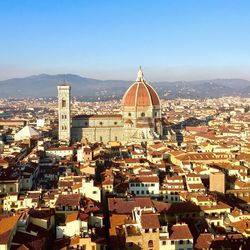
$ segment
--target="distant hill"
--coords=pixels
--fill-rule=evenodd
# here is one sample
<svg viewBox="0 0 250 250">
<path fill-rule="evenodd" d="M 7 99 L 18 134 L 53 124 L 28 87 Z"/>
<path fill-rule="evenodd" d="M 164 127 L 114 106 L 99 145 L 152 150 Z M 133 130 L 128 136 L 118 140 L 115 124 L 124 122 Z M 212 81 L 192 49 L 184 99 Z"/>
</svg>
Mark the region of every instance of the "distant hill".
<svg viewBox="0 0 250 250">
<path fill-rule="evenodd" d="M 121 98 L 125 91 L 134 81 L 112 80 L 100 80 L 82 77 L 78 75 L 70 74 L 60 74 L 54 75 L 42 74 L 23 78 L 16 78 L 0 81 L 0 98 L 4 98 L 11 97 L 15 98 L 34 97 L 50 97 L 57 96 L 57 85 L 64 82 L 64 81 L 68 83 L 72 86 L 72 95 L 75 96 L 84 98 L 87 100 L 94 100 L 98 98 L 103 99 L 116 99 Z M 242 79 L 215 79 L 211 80 L 189 81 L 167 82 L 150 82 L 156 89 L 160 97 L 171 99 L 180 97 L 183 98 L 201 98 L 242 95 L 245 96 L 250 96 L 250 81 Z"/>
</svg>

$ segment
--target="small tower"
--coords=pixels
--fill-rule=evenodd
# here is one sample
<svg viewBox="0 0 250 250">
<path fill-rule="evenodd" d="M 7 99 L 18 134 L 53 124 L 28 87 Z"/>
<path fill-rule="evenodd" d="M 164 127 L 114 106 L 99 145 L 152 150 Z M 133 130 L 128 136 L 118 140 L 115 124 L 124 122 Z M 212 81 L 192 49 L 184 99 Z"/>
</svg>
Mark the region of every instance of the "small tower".
<svg viewBox="0 0 250 250">
<path fill-rule="evenodd" d="M 59 121 L 58 134 L 58 138 L 60 141 L 64 141 L 69 143 L 71 138 L 71 132 L 70 134 L 71 126 L 70 111 L 71 93 L 71 89 L 70 85 L 64 84 L 57 86 L 58 92 L 58 117 Z"/>
</svg>

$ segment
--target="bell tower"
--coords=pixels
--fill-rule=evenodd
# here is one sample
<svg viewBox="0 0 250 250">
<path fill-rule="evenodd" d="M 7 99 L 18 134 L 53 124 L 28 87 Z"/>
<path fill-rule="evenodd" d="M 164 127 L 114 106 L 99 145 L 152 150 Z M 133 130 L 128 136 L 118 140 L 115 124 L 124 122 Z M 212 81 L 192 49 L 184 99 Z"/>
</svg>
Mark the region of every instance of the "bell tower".
<svg viewBox="0 0 250 250">
<path fill-rule="evenodd" d="M 71 126 L 70 111 L 71 93 L 71 89 L 70 85 L 64 84 L 57 86 L 58 92 L 58 118 L 59 122 L 58 133 L 58 138 L 60 141 L 64 141 L 69 143 L 71 138 Z"/>
</svg>

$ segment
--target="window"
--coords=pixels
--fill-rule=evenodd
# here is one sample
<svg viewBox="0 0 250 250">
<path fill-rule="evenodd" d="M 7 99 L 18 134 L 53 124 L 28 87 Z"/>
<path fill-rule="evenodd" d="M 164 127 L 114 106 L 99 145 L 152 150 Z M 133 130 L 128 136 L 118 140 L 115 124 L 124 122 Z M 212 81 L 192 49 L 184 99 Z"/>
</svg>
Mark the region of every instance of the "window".
<svg viewBox="0 0 250 250">
<path fill-rule="evenodd" d="M 102 142 L 102 136 L 100 136 L 100 142 Z"/>
<path fill-rule="evenodd" d="M 141 114 L 141 117 L 145 117 L 145 113 L 143 111 Z"/>
<path fill-rule="evenodd" d="M 128 113 L 128 116 L 131 116 L 131 113 Z"/>
<path fill-rule="evenodd" d="M 136 183 L 136 187 L 140 187 L 140 183 Z"/>
<path fill-rule="evenodd" d="M 184 243 L 183 240 L 180 240 L 179 243 L 181 245 Z"/>
<path fill-rule="evenodd" d="M 142 189 L 141 194 L 144 194 L 144 191 Z"/>
<path fill-rule="evenodd" d="M 163 240 L 162 245 L 166 245 L 166 241 L 164 241 Z"/>
<path fill-rule="evenodd" d="M 93 194 L 97 194 L 97 191 L 93 191 Z"/>
<path fill-rule="evenodd" d="M 148 189 L 147 191 L 146 191 L 148 195 L 149 193 Z"/>
<path fill-rule="evenodd" d="M 85 122 L 85 126 L 88 126 L 88 122 Z"/>
<path fill-rule="evenodd" d="M 115 137 L 115 141 L 119 140 L 118 139 L 116 135 Z"/>
<path fill-rule="evenodd" d="M 176 243 L 173 241 L 171 241 L 171 245 L 174 245 Z"/>
<path fill-rule="evenodd" d="M 151 183 L 151 186 L 155 186 L 155 184 L 153 183 Z"/>
<path fill-rule="evenodd" d="M 139 194 L 139 191 L 136 191 L 136 194 Z"/>
<path fill-rule="evenodd" d="M 66 107 L 66 100 L 62 100 L 62 106 L 63 108 Z"/>
<path fill-rule="evenodd" d="M 103 125 L 103 122 L 99 122 L 99 125 Z"/>
<path fill-rule="evenodd" d="M 114 122 L 114 125 L 117 125 L 117 122 Z"/>
<path fill-rule="evenodd" d="M 131 183 L 130 186 L 133 187 L 136 185 L 133 183 Z"/>
<path fill-rule="evenodd" d="M 190 240 L 186 240 L 186 244 L 190 244 Z"/>
<path fill-rule="evenodd" d="M 148 242 L 148 247 L 151 247 L 149 248 L 153 247 L 153 242 L 154 241 L 150 240 Z"/>
</svg>

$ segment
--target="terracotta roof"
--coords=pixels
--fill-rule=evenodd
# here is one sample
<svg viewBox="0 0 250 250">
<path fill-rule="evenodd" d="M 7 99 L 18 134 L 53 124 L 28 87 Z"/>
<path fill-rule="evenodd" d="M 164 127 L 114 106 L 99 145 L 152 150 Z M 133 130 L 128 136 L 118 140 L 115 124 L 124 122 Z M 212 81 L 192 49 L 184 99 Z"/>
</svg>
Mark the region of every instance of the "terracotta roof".
<svg viewBox="0 0 250 250">
<path fill-rule="evenodd" d="M 107 177 L 103 180 L 102 185 L 113 185 L 113 180 L 114 179 Z"/>
<path fill-rule="evenodd" d="M 141 224 L 143 229 L 155 229 L 160 228 L 160 225 L 158 217 L 156 214 L 142 214 L 141 217 Z"/>
<path fill-rule="evenodd" d="M 108 204 L 109 210 L 111 213 L 124 214 L 131 214 L 131 211 L 136 207 L 150 208 L 153 207 L 151 199 L 148 197 L 134 197 L 132 198 L 108 198 Z"/>
<path fill-rule="evenodd" d="M 72 214 L 68 214 L 66 218 L 65 223 L 69 223 L 78 219 L 78 213 L 70 213 Z"/>
<path fill-rule="evenodd" d="M 136 82 L 132 85 L 130 87 L 126 92 L 124 95 L 122 102 L 122 106 L 147 106 L 156 105 L 156 106 L 160 105 L 160 101 L 158 96 L 156 92 L 149 84 L 144 81 L 138 81 L 140 82 Z"/>
<path fill-rule="evenodd" d="M 6 217 L 1 218 L 0 216 L 0 244 L 6 244 L 9 240 L 9 236 L 10 238 L 11 233 L 18 221 L 21 215 L 16 215 L 12 216 Z"/>
<path fill-rule="evenodd" d="M 78 194 L 70 194 L 66 195 L 59 195 L 59 196 L 56 202 L 56 205 L 65 206 L 78 206 L 80 201 L 80 195 Z"/>
<path fill-rule="evenodd" d="M 12 241 L 13 243 L 22 244 L 23 244 L 29 248 L 27 249 L 32 249 L 41 250 L 45 249 L 46 242 L 46 238 L 45 237 L 41 237 L 26 233 L 25 232 L 17 231 Z"/>
<path fill-rule="evenodd" d="M 34 208 L 30 209 L 29 213 L 31 217 L 35 218 L 44 219 L 49 218 L 49 217 L 54 215 L 55 213 L 54 209 L 47 208 L 37 209 L 32 209 Z"/>
<path fill-rule="evenodd" d="M 236 230 L 237 231 L 240 233 L 247 233 L 249 236 L 250 232 L 250 220 L 246 219 L 242 219 L 242 220 L 234 222 L 231 222 L 230 225 L 234 227 Z"/>
<path fill-rule="evenodd" d="M 169 239 L 170 238 L 172 240 L 190 239 L 193 239 L 193 237 L 191 233 L 187 224 L 177 224 L 173 225 L 170 231 L 171 231 Z"/>
<path fill-rule="evenodd" d="M 152 201 L 152 202 L 157 212 L 161 212 L 166 211 L 166 213 L 171 214 L 177 214 L 199 212 L 203 211 L 201 209 L 201 208 L 193 203 L 189 202 L 185 202 L 167 203 L 161 202 L 153 200 Z"/>
<path fill-rule="evenodd" d="M 201 183 L 196 183 L 192 184 L 188 183 L 187 182 L 188 188 L 196 190 L 194 189 L 205 189 L 204 185 Z"/>
<path fill-rule="evenodd" d="M 213 240 L 213 235 L 210 233 L 203 233 L 202 235 L 201 233 L 197 239 L 195 246 L 195 249 L 210 249 L 211 244 Z"/>
<path fill-rule="evenodd" d="M 55 148 L 50 148 L 46 150 L 49 151 L 62 151 L 69 150 L 73 150 L 74 149 L 73 145 L 72 147 L 62 146 L 61 147 Z"/>
<path fill-rule="evenodd" d="M 141 182 L 139 183 L 146 182 L 152 182 L 159 183 L 159 179 L 158 176 L 138 176 L 137 174 L 137 176 L 130 179 L 129 182 L 134 182 L 136 183 Z"/>
</svg>

